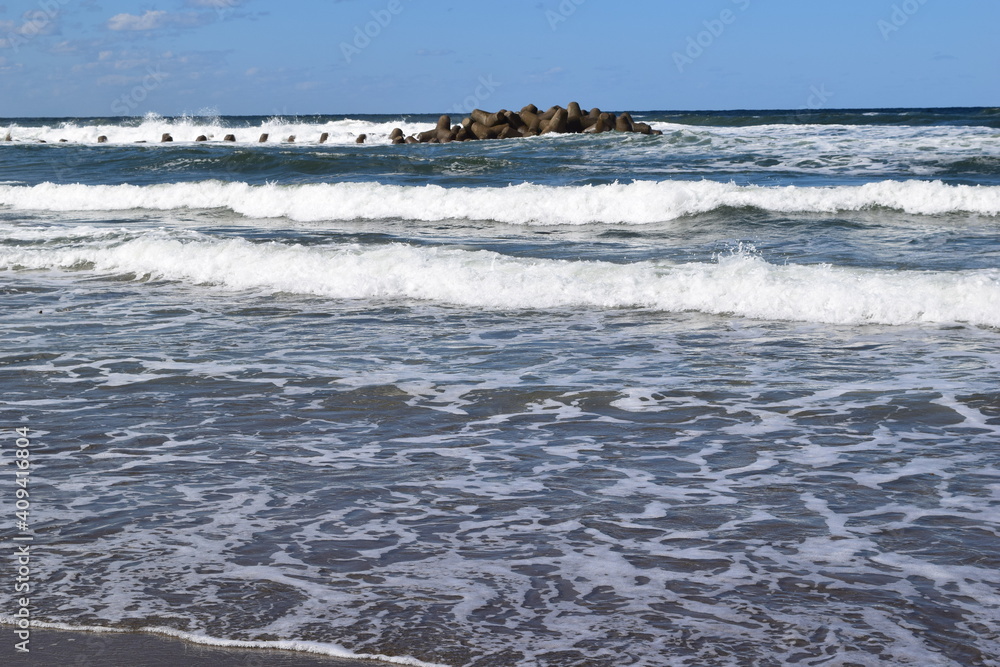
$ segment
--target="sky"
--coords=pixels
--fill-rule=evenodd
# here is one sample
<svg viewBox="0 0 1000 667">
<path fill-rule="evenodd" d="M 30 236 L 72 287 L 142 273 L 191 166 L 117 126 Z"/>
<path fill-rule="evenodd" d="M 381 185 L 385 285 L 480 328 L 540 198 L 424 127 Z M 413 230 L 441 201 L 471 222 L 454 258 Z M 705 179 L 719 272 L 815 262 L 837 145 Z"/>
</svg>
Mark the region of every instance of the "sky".
<svg viewBox="0 0 1000 667">
<path fill-rule="evenodd" d="M 289 0 L 283 3 L 265 0 L 0 0 L 0 117 L 45 117 L 146 115 L 259 115 L 457 113 L 478 107 L 490 110 L 570 103 L 613 110 L 685 110 L 1000 106 L 999 1 L 993 0 L 637 0 L 613 3 L 599 0 Z"/>
</svg>

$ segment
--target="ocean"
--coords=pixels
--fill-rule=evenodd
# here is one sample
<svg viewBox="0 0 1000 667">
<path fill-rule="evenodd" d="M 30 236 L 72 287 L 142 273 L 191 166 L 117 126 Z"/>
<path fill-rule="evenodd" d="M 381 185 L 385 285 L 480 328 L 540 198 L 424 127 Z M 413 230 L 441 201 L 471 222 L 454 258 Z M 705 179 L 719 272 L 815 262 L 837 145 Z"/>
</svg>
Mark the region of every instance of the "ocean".
<svg viewBox="0 0 1000 667">
<path fill-rule="evenodd" d="M 0 424 L 0 498 L 5 536 L 0 631 L 12 643 L 18 620 L 15 547 L 30 545 L 30 617 L 37 627 L 158 631 L 200 642 L 304 650 L 415 665 L 486 666 L 1000 665 L 1000 108 L 632 113 L 663 136 L 608 133 L 430 145 L 390 145 L 389 132 L 432 129 L 436 115 L 0 119 Z"/>
</svg>

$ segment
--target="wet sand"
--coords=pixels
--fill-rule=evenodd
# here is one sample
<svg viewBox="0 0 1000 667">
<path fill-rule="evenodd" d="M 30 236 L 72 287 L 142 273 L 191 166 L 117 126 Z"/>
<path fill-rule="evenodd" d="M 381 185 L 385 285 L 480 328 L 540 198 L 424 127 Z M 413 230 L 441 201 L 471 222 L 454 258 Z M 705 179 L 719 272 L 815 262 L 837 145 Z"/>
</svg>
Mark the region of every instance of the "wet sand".
<svg viewBox="0 0 1000 667">
<path fill-rule="evenodd" d="M 391 664 L 386 662 L 335 658 L 302 652 L 212 647 L 163 636 L 134 633 L 103 633 L 71 632 L 41 628 L 32 628 L 28 654 L 16 651 L 14 644 L 18 641 L 11 626 L 0 626 L 0 665 L 7 667 L 23 666 L 40 667 L 89 667 L 175 667 L 180 666 L 247 667 L 379 667 Z"/>
</svg>

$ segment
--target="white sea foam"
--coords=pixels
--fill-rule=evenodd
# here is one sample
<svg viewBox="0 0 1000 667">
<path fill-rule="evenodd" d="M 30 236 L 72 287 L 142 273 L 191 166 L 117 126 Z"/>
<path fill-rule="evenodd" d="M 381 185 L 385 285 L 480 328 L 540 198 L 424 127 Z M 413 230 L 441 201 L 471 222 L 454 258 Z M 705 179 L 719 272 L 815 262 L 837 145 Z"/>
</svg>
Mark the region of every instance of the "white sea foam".
<svg viewBox="0 0 1000 667">
<path fill-rule="evenodd" d="M 524 184 L 484 188 L 386 185 L 375 183 L 351 183 L 288 185 L 253 185 L 215 181 L 144 186 L 122 185 L 41 184 L 34 186 L 0 186 L 0 205 L 19 210 L 76 211 L 227 209 L 250 218 L 288 218 L 298 221 L 400 219 L 435 221 L 454 219 L 491 220 L 510 224 L 571 225 L 600 223 L 613 224 L 649 224 L 707 212 L 726 207 L 752 207 L 775 212 L 833 213 L 882 207 L 911 214 L 934 215 L 960 212 L 990 216 L 1000 215 L 1000 186 L 949 185 L 938 181 L 882 181 L 859 186 L 787 187 L 744 186 L 707 181 L 637 181 L 626 184 L 559 186 Z"/>
<path fill-rule="evenodd" d="M 731 173 L 734 169 L 743 170 L 749 161 L 755 170 L 819 174 L 865 173 L 874 178 L 879 174 L 907 174 L 917 178 L 939 173 L 948 164 L 961 161 L 994 161 L 1000 158 L 1000 149 L 994 128 L 971 126 L 918 127 L 885 125 L 867 126 L 845 125 L 765 125 L 732 127 L 694 126 L 654 122 L 655 127 L 665 133 L 664 139 L 672 155 L 685 158 L 676 168 L 686 171 L 694 170 L 700 173 Z M 651 141 L 640 149 L 650 154 L 662 153 L 662 147 Z"/>
<path fill-rule="evenodd" d="M 122 242 L 95 240 L 94 244 L 39 248 L 11 247 L 0 249 L 0 269 L 86 270 L 104 274 L 123 274 L 241 290 L 316 295 L 339 299 L 411 299 L 488 309 L 592 307 L 597 308 L 646 308 L 671 312 L 690 311 L 765 319 L 853 324 L 862 323 L 902 324 L 961 322 L 1000 327 L 1000 269 L 943 272 L 840 268 L 827 265 L 777 265 L 744 251 L 720 257 L 715 263 L 651 261 L 623 264 L 607 262 L 517 258 L 493 252 L 437 247 L 416 247 L 404 244 L 311 246 L 276 243 L 252 243 L 242 239 L 221 240 L 193 233 L 180 239 L 156 230 Z"/>
<path fill-rule="evenodd" d="M 142 629 L 146 633 L 171 637 L 202 645 L 224 648 L 267 649 L 306 653 L 344 659 L 369 660 L 414 667 L 446 667 L 437 663 L 431 663 L 407 657 L 399 657 L 353 652 L 334 644 L 296 640 L 290 641 L 247 641 L 222 639 L 194 633 L 186 632 L 167 627 L 153 626 Z M 128 634 L 135 630 L 97 626 L 78 626 L 61 623 L 51 623 L 31 620 L 31 627 L 44 628 L 69 632 L 83 632 L 113 634 Z M 0 625 L 17 626 L 17 618 L 0 615 Z"/>
<path fill-rule="evenodd" d="M 64 528 L 96 525 L 85 539 L 65 539 L 46 557 L 48 570 L 70 574 L 49 585 L 45 620 L 87 625 L 183 627 L 196 642 L 275 648 L 273 637 L 297 648 L 343 646 L 356 655 L 402 652 L 429 662 L 528 664 L 730 665 L 732 654 L 775 663 L 956 665 L 996 654 L 997 639 L 980 629 L 996 623 L 997 570 L 981 557 L 992 552 L 996 472 L 989 456 L 999 427 L 985 423 L 996 403 L 979 412 L 977 395 L 993 392 L 995 335 L 988 331 L 902 331 L 727 321 L 724 327 L 698 316 L 661 319 L 577 310 L 572 316 L 464 314 L 465 327 L 445 313 L 434 327 L 376 317 L 356 338 L 334 317 L 294 330 L 209 307 L 180 318 L 178 338 L 147 333 L 139 310 L 154 307 L 140 290 L 134 297 L 114 294 L 114 311 L 66 307 L 56 326 L 130 319 L 126 351 L 103 329 L 75 328 L 82 341 L 59 358 L 32 362 L 30 373 L 74 380 L 70 397 L 99 386 L 106 402 L 65 423 L 101 423 L 106 436 L 59 432 L 69 445 L 46 453 L 47 471 L 66 501 L 40 504 L 38 521 Z M 162 406 L 137 418 L 133 391 L 114 390 L 102 382 L 126 369 L 160 378 L 142 400 L 177 407 L 185 421 Z M 919 415 L 957 404 L 970 418 L 943 429 L 916 415 L 910 424 L 895 420 L 907 403 Z M 312 397 L 231 387 L 262 375 L 289 377 Z M 979 626 L 948 630 L 962 650 L 939 652 L 940 612 L 975 619 Z M 43 321 L 17 351 L 51 348 L 51 322 Z M 376 424 L 371 410 L 345 411 L 364 396 L 379 387 L 378 406 L 387 419 Z M 175 405 L 175 393 L 210 380 L 219 391 L 199 390 Z M 260 433 L 253 426 L 266 418 L 297 426 Z M 605 402 L 626 393 L 636 401 L 620 412 Z M 651 421 L 642 406 L 671 406 L 669 414 Z M 884 423 L 874 436 L 863 427 L 867 419 Z M 930 608 L 901 619 L 895 609 Z M 251 344 L 269 351 L 247 362 Z M 532 373 L 555 379 L 542 388 Z M 212 325 L 207 337 L 190 333 Z"/>
<path fill-rule="evenodd" d="M 99 227 L 90 225 L 75 225 L 71 226 L 50 225 L 46 226 L 5 226 L 2 231 L 2 239 L 12 241 L 54 241 L 74 239 L 85 240 L 92 240 L 107 237 L 120 237 L 134 234 L 134 231 L 124 228 Z"/>
<path fill-rule="evenodd" d="M 416 123 L 406 121 L 402 118 L 387 122 L 377 122 L 354 119 L 333 120 L 322 123 L 312 122 L 295 118 L 274 117 L 252 124 L 233 126 L 218 119 L 192 118 L 165 118 L 155 114 L 148 114 L 140 121 L 128 124 L 111 123 L 105 124 L 91 124 L 72 121 L 37 127 L 10 127 L 2 130 L 10 132 L 15 143 L 44 141 L 48 143 L 58 143 L 62 139 L 71 144 L 94 144 L 99 136 L 106 136 L 109 144 L 132 144 L 138 142 L 159 143 L 163 134 L 170 134 L 176 143 L 193 143 L 200 134 L 208 137 L 210 143 L 222 143 L 226 135 L 233 134 L 236 144 L 257 144 L 261 133 L 269 134 L 269 143 L 281 143 L 294 134 L 297 143 L 317 143 L 324 132 L 329 135 L 328 144 L 354 144 L 358 134 L 367 134 L 369 143 L 390 143 L 388 137 L 393 128 L 398 127 L 408 134 L 424 131 L 432 126 L 426 122 Z"/>
</svg>

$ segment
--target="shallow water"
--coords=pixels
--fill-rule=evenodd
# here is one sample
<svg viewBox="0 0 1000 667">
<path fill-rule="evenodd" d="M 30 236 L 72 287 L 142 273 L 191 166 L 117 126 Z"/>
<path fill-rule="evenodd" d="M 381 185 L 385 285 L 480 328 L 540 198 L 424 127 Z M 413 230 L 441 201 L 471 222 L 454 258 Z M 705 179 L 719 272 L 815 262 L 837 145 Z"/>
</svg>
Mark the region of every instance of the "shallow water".
<svg viewBox="0 0 1000 667">
<path fill-rule="evenodd" d="M 791 111 L 779 123 L 730 125 L 722 113 L 685 126 L 662 114 L 649 119 L 712 143 L 686 151 L 679 137 L 604 137 L 390 148 L 376 142 L 395 120 L 216 120 L 254 134 L 269 122 L 304 134 L 371 126 L 374 146 L 154 146 L 0 145 L 0 288 L 6 313 L 0 367 L 4 422 L 32 429 L 35 619 L 69 626 L 170 627 L 200 639 L 317 642 L 359 653 L 450 665 L 997 665 L 998 661 L 998 430 L 1000 426 L 1000 270 L 996 237 L 1000 173 L 955 167 L 970 154 L 993 156 L 995 130 L 958 111 L 924 125 L 853 124 L 806 125 Z M 95 133 L 116 125 L 83 120 L 53 122 L 32 131 Z M 815 156 L 820 166 L 783 170 L 757 165 L 772 156 Z M 933 181 L 914 180 L 922 145 L 935 147 Z M 85 166 L 59 179 L 45 176 L 64 156 Z M 177 129 L 179 121 L 148 118 L 127 131 Z M 885 141 L 897 146 L 877 168 L 869 159 Z M 13 477 L 5 472 L 2 498 L 13 505 Z M 215 173 L 226 160 L 237 160 L 236 172 Z M 12 432 L 1 456 L 12 461 Z"/>
</svg>

